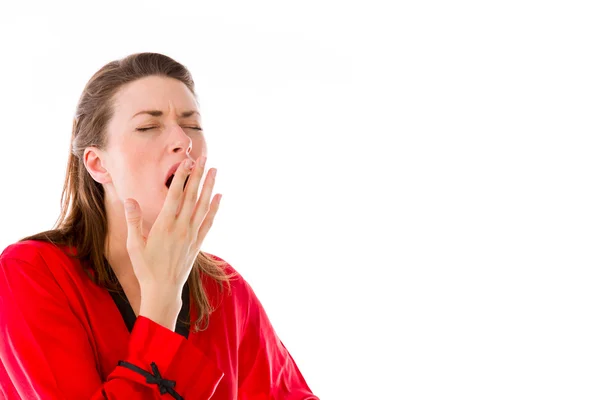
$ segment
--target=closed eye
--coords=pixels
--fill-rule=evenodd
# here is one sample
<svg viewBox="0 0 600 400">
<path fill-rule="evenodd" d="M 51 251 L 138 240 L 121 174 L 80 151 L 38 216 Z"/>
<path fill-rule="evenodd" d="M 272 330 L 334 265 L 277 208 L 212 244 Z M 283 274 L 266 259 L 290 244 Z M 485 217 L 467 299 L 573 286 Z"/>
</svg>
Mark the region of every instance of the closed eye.
<svg viewBox="0 0 600 400">
<path fill-rule="evenodd" d="M 145 131 L 157 128 L 159 127 L 149 127 L 147 128 L 136 128 L 137 131 Z M 185 127 L 187 128 L 196 130 L 201 131 L 203 131 L 203 129 L 198 127 Z"/>
</svg>

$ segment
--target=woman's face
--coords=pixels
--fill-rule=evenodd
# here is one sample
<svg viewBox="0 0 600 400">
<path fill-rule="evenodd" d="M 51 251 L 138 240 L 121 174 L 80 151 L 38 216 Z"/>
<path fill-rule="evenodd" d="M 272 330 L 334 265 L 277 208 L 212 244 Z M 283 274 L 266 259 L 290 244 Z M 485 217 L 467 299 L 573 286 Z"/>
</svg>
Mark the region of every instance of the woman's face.
<svg viewBox="0 0 600 400">
<path fill-rule="evenodd" d="M 173 78 L 154 76 L 148 76 L 123 86 L 115 97 L 114 114 L 108 125 L 108 143 L 105 151 L 94 150 L 100 155 L 86 149 L 84 155 L 88 168 L 96 180 L 103 184 L 106 194 L 105 205 L 124 216 L 123 203 L 129 197 L 133 198 L 140 204 L 143 216 L 145 232 L 149 230 L 160 212 L 168 191 L 165 181 L 169 170 L 174 164 L 189 158 L 195 160 L 201 155 L 207 156 L 206 142 L 203 134 L 200 115 L 195 98 L 183 83 Z M 154 115 L 149 114 L 144 111 L 151 111 Z M 100 165 L 97 158 L 101 159 Z"/>
</svg>

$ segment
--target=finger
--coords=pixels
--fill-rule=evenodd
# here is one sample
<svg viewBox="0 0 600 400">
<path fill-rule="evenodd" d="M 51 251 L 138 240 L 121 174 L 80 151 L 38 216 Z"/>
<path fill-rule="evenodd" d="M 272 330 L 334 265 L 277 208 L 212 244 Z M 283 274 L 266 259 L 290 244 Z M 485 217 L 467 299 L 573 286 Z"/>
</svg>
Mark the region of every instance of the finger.
<svg viewBox="0 0 600 400">
<path fill-rule="evenodd" d="M 211 204 L 208 212 L 203 220 L 198 232 L 197 241 L 199 245 L 203 242 L 214 221 L 215 216 L 219 208 L 220 202 L 222 195 L 220 194 L 215 195 Z"/>
<path fill-rule="evenodd" d="M 142 215 L 140 207 L 136 200 L 129 198 L 127 198 L 124 205 L 127 224 L 127 240 L 126 245 L 129 250 L 135 250 L 143 248 L 142 223 Z"/>
<path fill-rule="evenodd" d="M 213 188 L 215 183 L 216 175 L 216 169 L 213 168 L 209 170 L 205 179 L 202 191 L 199 199 L 196 204 L 193 212 L 192 223 L 192 229 L 198 230 L 209 208 L 209 203 Z"/>
<path fill-rule="evenodd" d="M 202 176 L 203 176 L 206 162 L 206 156 L 200 156 L 196 161 L 196 163 L 190 175 L 185 188 L 183 203 L 181 209 L 177 215 L 178 220 L 180 220 L 189 227 L 191 216 L 194 210 L 195 205 L 198 199 L 198 190 Z"/>
<path fill-rule="evenodd" d="M 184 183 L 190 172 L 190 169 L 188 168 L 186 163 L 192 161 L 188 159 L 181 163 L 176 170 L 175 175 L 169 188 L 165 202 L 160 214 L 160 218 L 166 218 L 167 221 L 171 221 L 175 219 L 181 200 L 184 194 L 183 189 Z"/>
</svg>

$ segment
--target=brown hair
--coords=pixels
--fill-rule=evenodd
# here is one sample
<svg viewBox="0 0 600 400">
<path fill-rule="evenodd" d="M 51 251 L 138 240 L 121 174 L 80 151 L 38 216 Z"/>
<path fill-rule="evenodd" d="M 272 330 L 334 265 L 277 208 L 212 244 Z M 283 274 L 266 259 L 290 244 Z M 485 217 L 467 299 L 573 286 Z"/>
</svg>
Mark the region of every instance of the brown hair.
<svg viewBox="0 0 600 400">
<path fill-rule="evenodd" d="M 174 78 L 184 83 L 196 98 L 195 85 L 190 72 L 187 68 L 166 55 L 155 53 L 144 52 L 130 55 L 122 59 L 110 62 L 98 70 L 87 83 L 79 99 L 72 129 L 71 147 L 61 199 L 61 213 L 53 229 L 20 239 L 19 241 L 37 240 L 75 247 L 78 253 L 70 256 L 83 261 L 93 269 L 94 275 L 86 271 L 95 283 L 111 291 L 118 291 L 120 287 L 119 283 L 104 256 L 106 237 L 108 230 L 106 212 L 104 206 L 104 187 L 90 176 L 83 162 L 83 152 L 89 145 L 105 150 L 107 143 L 107 126 L 114 113 L 114 97 L 118 90 L 124 85 L 147 76 L 162 76 Z M 194 332 L 208 328 L 208 317 L 214 310 L 204 290 L 201 278 L 203 276 L 218 282 L 222 291 L 224 281 L 229 287 L 229 279 L 236 274 L 227 275 L 224 267 L 227 263 L 221 259 L 216 259 L 201 251 L 195 261 L 187 282 L 199 316 L 194 325 Z M 205 324 L 200 329 L 200 323 L 204 320 Z"/>
</svg>

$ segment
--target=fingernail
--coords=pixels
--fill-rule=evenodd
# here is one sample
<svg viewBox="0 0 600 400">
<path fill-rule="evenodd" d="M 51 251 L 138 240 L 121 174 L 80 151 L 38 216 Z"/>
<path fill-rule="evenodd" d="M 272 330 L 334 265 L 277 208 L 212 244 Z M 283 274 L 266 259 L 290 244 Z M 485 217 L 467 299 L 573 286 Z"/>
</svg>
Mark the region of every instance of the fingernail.
<svg viewBox="0 0 600 400">
<path fill-rule="evenodd" d="M 185 161 L 185 167 L 188 169 L 192 169 L 192 168 L 194 164 L 194 162 L 193 161 L 188 159 L 188 160 Z"/>
</svg>

